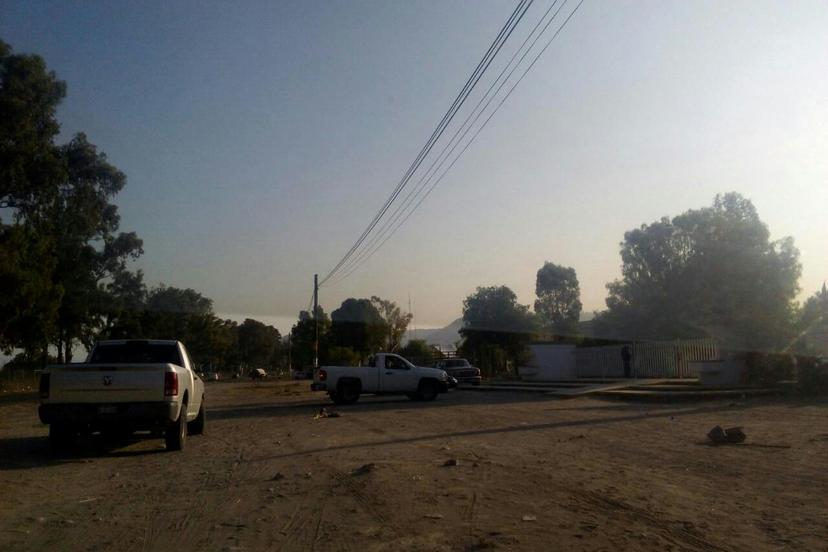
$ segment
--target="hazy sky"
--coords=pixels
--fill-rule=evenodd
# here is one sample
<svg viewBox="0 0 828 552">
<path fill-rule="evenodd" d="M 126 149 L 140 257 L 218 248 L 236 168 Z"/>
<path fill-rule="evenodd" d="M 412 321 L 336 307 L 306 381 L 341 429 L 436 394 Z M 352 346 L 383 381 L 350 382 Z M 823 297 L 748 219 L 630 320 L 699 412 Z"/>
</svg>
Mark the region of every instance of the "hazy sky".
<svg viewBox="0 0 828 552">
<path fill-rule="evenodd" d="M 59 112 L 65 137 L 82 129 L 129 178 L 119 198 L 123 230 L 135 230 L 144 240 L 145 254 L 138 264 L 149 282 L 196 288 L 214 300 L 217 311 L 283 320 L 307 306 L 314 272 L 326 274 L 364 228 L 418 151 L 513 8 L 516 2 L 471 1 L 163 3 L 99 2 L 68 3 L 0 2 L 0 36 L 20 52 L 38 52 L 68 85 L 68 95 Z M 588 1 L 448 176 L 403 228 L 370 262 L 338 286 L 322 289 L 321 304 L 330 312 L 344 297 L 379 295 L 406 305 L 410 294 L 417 326 L 440 326 L 459 316 L 462 299 L 480 285 L 507 284 L 524 304 L 533 302 L 535 272 L 546 259 L 577 268 L 585 310 L 604 308 L 605 284 L 620 275 L 618 247 L 625 229 L 710 203 L 717 192 L 739 191 L 753 200 L 775 239 L 792 234 L 803 256 L 803 294 L 812 294 L 828 276 L 828 4 L 824 1 Z M 522 39 L 550 2 L 537 0 L 512 38 Z"/>
</svg>

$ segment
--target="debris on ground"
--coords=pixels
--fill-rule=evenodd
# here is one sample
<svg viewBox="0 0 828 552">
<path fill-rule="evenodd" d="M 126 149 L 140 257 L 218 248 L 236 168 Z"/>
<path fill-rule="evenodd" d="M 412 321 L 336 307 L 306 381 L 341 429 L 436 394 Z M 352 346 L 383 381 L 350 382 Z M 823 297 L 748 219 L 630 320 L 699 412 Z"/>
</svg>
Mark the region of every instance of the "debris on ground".
<svg viewBox="0 0 828 552">
<path fill-rule="evenodd" d="M 283 479 L 286 477 L 281 472 L 277 472 L 271 479 L 271 481 L 278 481 Z"/>
<path fill-rule="evenodd" d="M 442 514 L 434 513 L 428 513 L 430 514 L 425 514 L 423 517 L 430 519 L 437 519 L 435 520 L 443 519 L 443 515 Z"/>
<path fill-rule="evenodd" d="M 373 463 L 367 463 L 358 468 L 353 471 L 353 475 L 363 475 L 367 474 L 376 470 L 376 465 Z"/>
<path fill-rule="evenodd" d="M 341 416 L 338 412 L 330 411 L 323 407 L 315 416 L 314 414 L 314 419 L 327 418 L 337 418 Z"/>
<path fill-rule="evenodd" d="M 537 516 L 528 514 L 522 516 L 522 521 L 526 522 L 533 521 L 537 521 Z"/>
<path fill-rule="evenodd" d="M 443 465 L 443 466 L 448 467 L 459 466 L 459 460 L 455 459 L 456 458 L 452 458 L 447 460 L 446 460 Z"/>
<path fill-rule="evenodd" d="M 746 434 L 743 432 L 742 427 L 736 427 L 724 429 L 717 425 L 707 433 L 708 438 L 715 444 L 733 444 L 742 443 L 746 438 Z"/>
</svg>

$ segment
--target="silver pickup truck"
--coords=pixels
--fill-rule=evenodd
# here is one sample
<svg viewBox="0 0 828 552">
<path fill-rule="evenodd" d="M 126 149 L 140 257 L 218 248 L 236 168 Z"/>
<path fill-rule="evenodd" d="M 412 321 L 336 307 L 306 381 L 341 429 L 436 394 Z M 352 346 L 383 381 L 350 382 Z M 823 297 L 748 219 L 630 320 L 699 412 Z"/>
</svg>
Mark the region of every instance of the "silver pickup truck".
<svg viewBox="0 0 828 552">
<path fill-rule="evenodd" d="M 356 402 L 362 394 L 403 394 L 414 400 L 433 400 L 440 394 L 449 390 L 449 378 L 444 370 L 415 366 L 401 356 L 388 353 L 378 353 L 372 357 L 367 366 L 324 366 L 315 372 L 311 389 L 317 391 L 326 391 L 336 404 L 350 404 Z"/>
<path fill-rule="evenodd" d="M 148 430 L 156 434 L 163 432 L 168 450 L 183 450 L 188 434 L 200 434 L 204 432 L 206 421 L 206 407 L 204 399 L 204 384 L 197 374 L 187 351 L 181 342 L 169 340 L 119 340 L 97 342 L 84 363 L 53 365 L 44 370 L 40 378 L 40 397 L 39 416 L 42 422 L 49 425 L 49 438 L 56 449 L 67 448 L 79 433 L 100 432 L 121 435 Z"/>
</svg>

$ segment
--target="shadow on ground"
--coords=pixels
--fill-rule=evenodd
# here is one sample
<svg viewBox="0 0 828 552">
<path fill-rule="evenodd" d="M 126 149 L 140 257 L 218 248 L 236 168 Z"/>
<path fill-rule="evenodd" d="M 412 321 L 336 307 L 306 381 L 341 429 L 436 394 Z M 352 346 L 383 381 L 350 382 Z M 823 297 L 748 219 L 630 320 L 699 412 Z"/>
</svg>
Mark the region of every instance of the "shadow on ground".
<svg viewBox="0 0 828 552">
<path fill-rule="evenodd" d="M 0 471 L 37 468 L 63 464 L 82 463 L 92 458 L 109 457 L 129 457 L 149 455 L 166 452 L 164 448 L 159 447 L 151 449 L 134 449 L 124 450 L 125 447 L 138 442 L 147 440 L 148 438 L 133 437 L 116 439 L 103 437 L 98 434 L 80 437 L 70 450 L 63 452 L 56 452 L 52 450 L 47 436 L 33 436 L 17 437 L 0 439 Z M 161 438 L 151 437 L 157 439 L 160 446 Z"/>
</svg>

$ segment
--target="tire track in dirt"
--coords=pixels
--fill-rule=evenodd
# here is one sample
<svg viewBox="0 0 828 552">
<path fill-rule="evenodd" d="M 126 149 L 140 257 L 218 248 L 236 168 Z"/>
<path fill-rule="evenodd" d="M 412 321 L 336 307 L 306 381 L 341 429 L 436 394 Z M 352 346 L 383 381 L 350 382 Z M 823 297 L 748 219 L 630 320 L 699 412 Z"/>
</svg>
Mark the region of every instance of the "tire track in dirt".
<svg viewBox="0 0 828 552">
<path fill-rule="evenodd" d="M 658 531 L 660 535 L 672 544 L 681 547 L 690 546 L 703 551 L 724 552 L 735 550 L 732 546 L 724 547 L 708 540 L 695 532 L 677 524 L 673 521 L 660 519 L 648 511 L 634 506 L 625 502 L 607 497 L 595 491 L 572 489 L 571 493 L 574 500 L 581 506 L 605 511 L 620 512 L 639 520 L 643 520 Z"/>
</svg>

